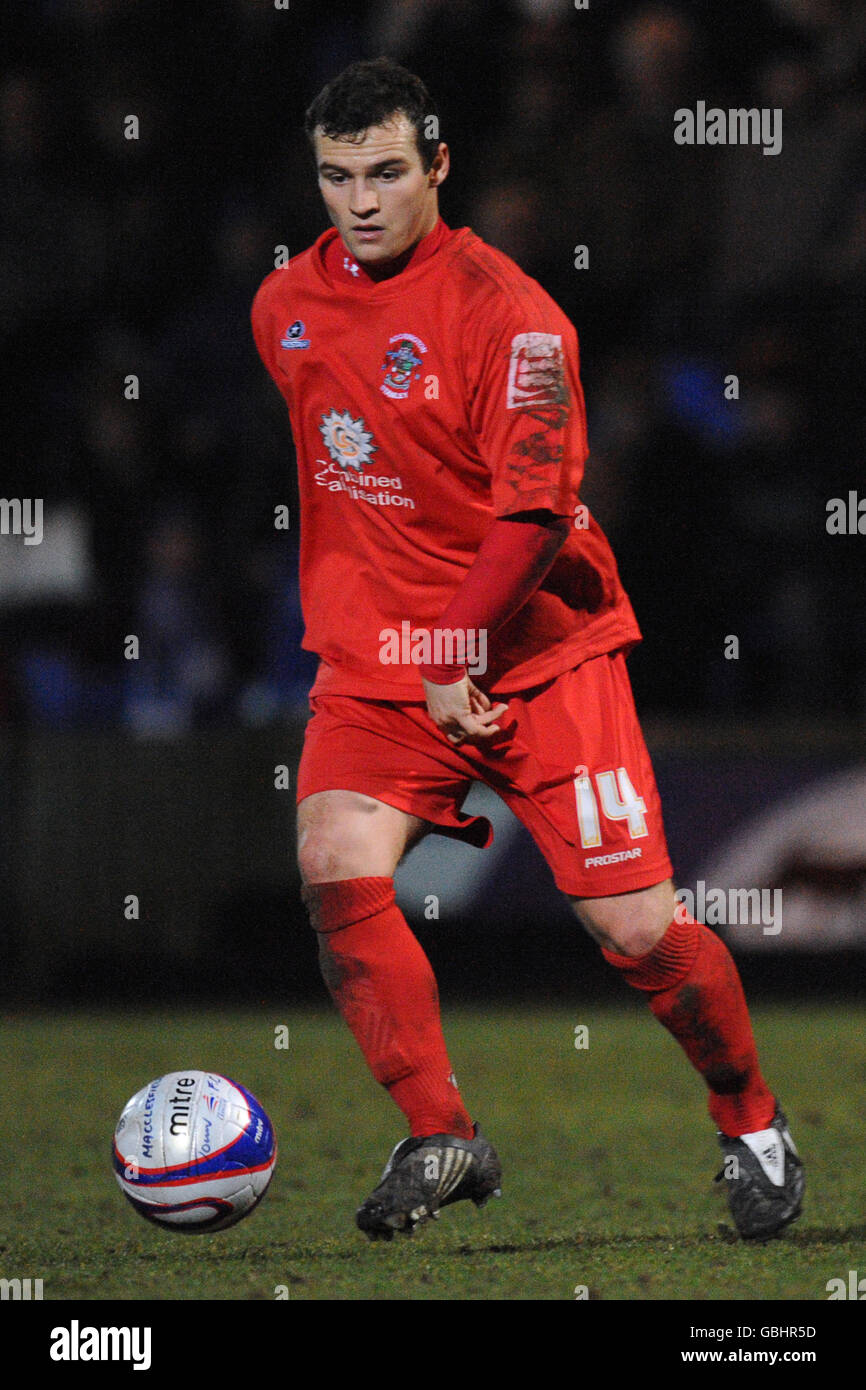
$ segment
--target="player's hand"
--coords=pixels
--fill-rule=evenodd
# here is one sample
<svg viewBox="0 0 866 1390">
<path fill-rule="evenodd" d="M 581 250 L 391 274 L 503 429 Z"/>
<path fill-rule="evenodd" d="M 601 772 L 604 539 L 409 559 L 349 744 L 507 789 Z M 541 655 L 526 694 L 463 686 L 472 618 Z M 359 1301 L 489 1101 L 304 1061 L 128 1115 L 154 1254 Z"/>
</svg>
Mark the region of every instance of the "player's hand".
<svg viewBox="0 0 866 1390">
<path fill-rule="evenodd" d="M 507 704 L 501 702 L 496 704 L 466 676 L 461 681 L 448 685 L 438 685 L 423 679 L 428 711 L 436 727 L 454 744 L 487 742 L 503 730 L 497 721 L 508 708 Z"/>
</svg>

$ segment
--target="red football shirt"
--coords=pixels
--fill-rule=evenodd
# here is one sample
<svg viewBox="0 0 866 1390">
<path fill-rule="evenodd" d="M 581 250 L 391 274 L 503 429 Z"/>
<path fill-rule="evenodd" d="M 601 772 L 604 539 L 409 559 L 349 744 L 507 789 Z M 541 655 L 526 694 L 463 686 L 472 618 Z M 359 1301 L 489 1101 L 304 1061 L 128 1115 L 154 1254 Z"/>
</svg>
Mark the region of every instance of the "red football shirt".
<svg viewBox="0 0 866 1390">
<path fill-rule="evenodd" d="M 540 588 L 487 642 L 487 672 L 472 677 L 489 694 L 529 688 L 606 651 L 633 645 L 641 636 L 607 540 L 578 497 L 588 450 L 576 331 L 567 317 L 538 284 L 467 228 L 452 231 L 440 220 L 400 274 L 376 284 L 353 262 L 334 228 L 263 282 L 253 303 L 252 327 L 259 354 L 288 404 L 298 463 L 300 499 L 300 587 L 305 633 L 302 645 L 324 659 L 313 690 L 395 700 L 424 700 L 417 662 L 424 658 L 422 634 L 434 630 L 495 518 L 545 508 L 576 523 Z"/>
</svg>

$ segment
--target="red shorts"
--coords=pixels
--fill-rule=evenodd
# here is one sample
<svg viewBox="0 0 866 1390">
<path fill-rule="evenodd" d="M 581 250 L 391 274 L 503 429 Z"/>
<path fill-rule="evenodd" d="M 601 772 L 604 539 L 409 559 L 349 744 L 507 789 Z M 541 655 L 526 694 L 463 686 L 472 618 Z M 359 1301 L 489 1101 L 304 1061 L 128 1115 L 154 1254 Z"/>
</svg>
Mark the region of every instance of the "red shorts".
<svg viewBox="0 0 866 1390">
<path fill-rule="evenodd" d="M 557 887 L 572 896 L 598 897 L 638 890 L 672 877 L 655 777 L 637 718 L 623 652 L 596 657 L 532 689 L 491 698 L 509 703 L 500 723 L 517 723 L 514 731 L 491 746 L 453 745 L 434 725 L 423 702 L 395 702 L 328 694 L 313 696 L 298 773 L 297 801 L 322 790 L 342 789 L 359 791 L 431 823 L 436 831 L 485 848 L 494 836 L 487 818 L 467 816 L 459 810 L 474 780 L 490 785 L 528 829 L 552 871 Z"/>
</svg>

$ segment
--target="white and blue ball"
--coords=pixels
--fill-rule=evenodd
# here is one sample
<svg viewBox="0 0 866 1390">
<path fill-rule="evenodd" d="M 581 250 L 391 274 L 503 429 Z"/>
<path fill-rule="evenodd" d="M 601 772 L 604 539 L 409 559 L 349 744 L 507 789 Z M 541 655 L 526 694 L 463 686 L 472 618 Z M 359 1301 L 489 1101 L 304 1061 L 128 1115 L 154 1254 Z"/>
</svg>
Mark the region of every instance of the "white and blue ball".
<svg viewBox="0 0 866 1390">
<path fill-rule="evenodd" d="M 276 1161 L 276 1139 L 269 1118 L 254 1096 L 241 1085 L 221 1075 L 197 1070 L 175 1071 L 155 1079 L 132 1097 L 122 1111 L 114 1134 L 113 1167 L 121 1190 L 139 1213 L 161 1226 L 185 1232 L 209 1232 L 224 1229 L 238 1222 L 258 1204 L 268 1187 Z"/>
</svg>

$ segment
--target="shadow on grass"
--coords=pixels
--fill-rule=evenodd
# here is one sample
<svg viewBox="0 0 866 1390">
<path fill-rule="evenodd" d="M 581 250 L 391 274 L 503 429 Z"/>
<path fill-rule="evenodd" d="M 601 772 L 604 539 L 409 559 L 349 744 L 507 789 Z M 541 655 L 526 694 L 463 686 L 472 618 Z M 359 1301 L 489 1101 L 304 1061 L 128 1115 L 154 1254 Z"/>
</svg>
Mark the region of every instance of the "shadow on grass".
<svg viewBox="0 0 866 1390">
<path fill-rule="evenodd" d="M 843 1228 L 834 1227 L 790 1228 L 779 1236 L 765 1241 L 757 1240 L 742 1241 L 732 1227 L 720 1224 L 716 1230 L 676 1235 L 668 1234 L 617 1235 L 585 1234 L 547 1238 L 516 1243 L 465 1244 L 458 1247 L 458 1255 L 541 1253 L 562 1249 L 602 1249 L 636 1246 L 674 1245 L 680 1248 L 691 1248 L 721 1243 L 740 1245 L 745 1249 L 756 1249 L 781 1242 L 800 1247 L 842 1244 L 866 1240 L 866 1224 L 854 1225 Z"/>
<path fill-rule="evenodd" d="M 745 1250 L 759 1250 L 765 1245 L 775 1245 L 780 1241 L 795 1247 L 837 1246 L 851 1242 L 866 1242 L 866 1223 L 844 1227 L 819 1227 L 792 1229 L 769 1241 L 741 1241 L 732 1228 L 720 1225 L 715 1231 L 698 1231 L 687 1233 L 649 1233 L 640 1235 L 584 1233 L 510 1242 L 464 1243 L 456 1247 L 429 1244 L 424 1252 L 432 1256 L 530 1255 L 556 1251 L 578 1251 L 629 1248 L 675 1247 L 681 1250 L 716 1246 L 720 1244 L 740 1245 Z M 276 1257 L 289 1261 L 353 1261 L 370 1246 L 359 1238 L 354 1244 L 331 1249 L 297 1245 L 284 1241 L 229 1250 L 222 1246 L 197 1250 L 197 1260 L 202 1263 L 243 1264 L 253 1267 L 272 1262 Z M 150 1252 L 140 1252 L 132 1257 L 145 1260 L 159 1258 Z M 395 1236 L 395 1248 L 399 1248 L 401 1237 Z"/>
</svg>

